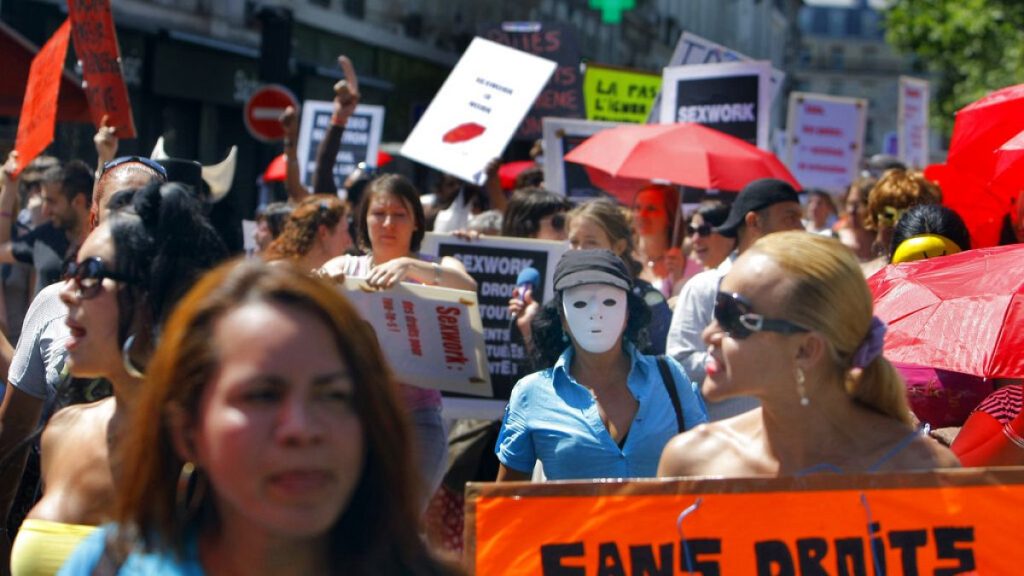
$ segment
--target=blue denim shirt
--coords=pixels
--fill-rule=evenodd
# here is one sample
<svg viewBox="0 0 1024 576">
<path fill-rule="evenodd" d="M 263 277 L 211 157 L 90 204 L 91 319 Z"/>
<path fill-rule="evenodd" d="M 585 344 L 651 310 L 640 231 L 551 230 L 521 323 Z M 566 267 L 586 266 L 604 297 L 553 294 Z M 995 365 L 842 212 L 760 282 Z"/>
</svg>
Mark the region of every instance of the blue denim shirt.
<svg viewBox="0 0 1024 576">
<path fill-rule="evenodd" d="M 622 448 L 614 441 L 600 418 L 596 401 L 587 388 L 576 382 L 569 372 L 574 352 L 571 346 L 566 349 L 553 367 L 530 375 L 520 380 L 513 389 L 504 416 L 495 451 L 502 465 L 529 474 L 538 458 L 543 464 L 546 477 L 551 480 L 654 477 L 663 447 L 679 431 L 676 416 L 654 356 L 639 354 L 633 345 L 627 343 L 626 350 L 632 362 L 626 385 L 639 405 Z M 669 357 L 667 362 L 674 379 L 687 429 L 707 421 L 706 408 L 697 388 L 684 374 L 678 363 Z"/>
</svg>

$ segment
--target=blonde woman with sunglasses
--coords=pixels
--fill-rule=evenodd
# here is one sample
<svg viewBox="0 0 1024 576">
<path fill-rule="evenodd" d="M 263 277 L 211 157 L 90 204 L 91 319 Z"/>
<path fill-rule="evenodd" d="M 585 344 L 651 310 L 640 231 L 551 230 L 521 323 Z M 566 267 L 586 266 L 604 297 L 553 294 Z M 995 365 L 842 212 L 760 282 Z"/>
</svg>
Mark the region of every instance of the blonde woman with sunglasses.
<svg viewBox="0 0 1024 576">
<path fill-rule="evenodd" d="M 954 454 L 912 426 L 904 385 L 882 353 L 885 325 L 872 314 L 872 298 L 854 255 L 832 239 L 801 232 L 781 232 L 763 237 L 737 259 L 722 281 L 714 304 L 713 321 L 702 334 L 708 350 L 704 396 L 711 401 L 737 396 L 755 396 L 761 407 L 675 437 L 665 448 L 659 465 L 658 476 L 784 476 L 817 473 L 852 473 L 958 467 Z"/>
</svg>

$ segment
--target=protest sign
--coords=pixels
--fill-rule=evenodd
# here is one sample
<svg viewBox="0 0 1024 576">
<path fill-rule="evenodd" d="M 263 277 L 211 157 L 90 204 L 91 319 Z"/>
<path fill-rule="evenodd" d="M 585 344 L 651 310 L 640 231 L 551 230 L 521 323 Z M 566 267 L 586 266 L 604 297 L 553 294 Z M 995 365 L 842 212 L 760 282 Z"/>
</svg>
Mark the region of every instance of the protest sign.
<svg viewBox="0 0 1024 576">
<path fill-rule="evenodd" d="M 583 86 L 587 120 L 641 123 L 645 123 L 652 110 L 655 98 L 659 92 L 662 80 L 660 75 L 643 71 L 588 63 L 586 67 Z"/>
<path fill-rule="evenodd" d="M 899 129 L 897 138 L 898 156 L 908 167 L 920 170 L 929 164 L 929 125 L 930 85 L 928 81 L 900 75 L 899 82 L 898 123 Z"/>
<path fill-rule="evenodd" d="M 856 177 L 862 156 L 866 122 L 867 102 L 862 99 L 837 97 L 812 93 L 792 92 L 789 104 L 786 162 L 795 178 L 805 187 L 815 187 L 838 193 L 846 190 Z"/>
<path fill-rule="evenodd" d="M 70 34 L 70 19 L 65 21 L 34 57 L 31 65 L 16 136 L 15 149 L 18 153 L 18 164 L 14 176 L 18 176 L 22 170 L 52 142 L 56 120 L 59 90 Z"/>
<path fill-rule="evenodd" d="M 488 397 L 492 395 L 477 297 L 474 292 L 407 283 L 400 283 L 386 290 L 372 289 L 362 278 L 346 277 L 343 287 L 345 294 L 359 312 L 374 328 L 380 345 L 397 380 L 414 386 Z"/>
<path fill-rule="evenodd" d="M 68 0 L 68 4 L 75 50 L 83 75 L 83 87 L 88 100 L 94 126 L 101 127 L 104 116 L 108 116 L 108 125 L 117 128 L 116 136 L 120 139 L 135 138 L 136 132 L 126 86 L 122 73 L 120 53 L 109 0 Z"/>
<path fill-rule="evenodd" d="M 689 32 L 683 32 L 678 40 L 672 56 L 667 66 L 671 67 L 684 65 L 705 64 L 712 64 L 726 62 L 738 62 L 751 61 L 755 59 Z M 770 79 L 770 98 L 768 106 L 774 101 L 782 88 L 785 78 L 785 73 L 772 67 Z M 660 104 L 662 96 L 659 92 L 647 123 L 660 123 Z"/>
<path fill-rule="evenodd" d="M 752 61 L 680 66 L 665 69 L 663 75 L 661 111 L 661 123 L 692 122 L 704 125 L 744 140 L 765 150 L 769 150 L 770 96 L 769 78 L 771 69 L 769 62 Z"/>
<path fill-rule="evenodd" d="M 602 122 L 560 118 L 545 118 L 543 122 L 544 162 L 544 180 L 545 188 L 561 194 L 572 200 L 580 200 L 596 197 L 605 197 L 608 195 L 593 183 L 582 165 L 565 161 L 563 157 L 591 136 L 602 130 L 621 125 L 615 122 Z"/>
<path fill-rule="evenodd" d="M 340 190 L 346 177 L 355 170 L 359 162 L 364 162 L 370 167 L 376 167 L 378 151 L 382 134 L 385 110 L 382 106 L 359 104 L 348 120 L 342 135 L 341 144 L 333 171 L 336 186 Z M 327 101 L 305 101 L 302 106 L 302 112 L 296 152 L 298 157 L 301 181 L 307 186 L 311 186 L 316 164 L 316 154 L 330 124 L 334 103 Z"/>
<path fill-rule="evenodd" d="M 489 161 L 500 156 L 513 134 L 556 68 L 556 63 L 482 38 L 475 38 L 444 83 L 403 145 L 400 153 L 404 156 L 473 183 L 482 184 L 486 178 L 484 170 Z"/>
<path fill-rule="evenodd" d="M 541 483 L 468 484 L 467 491 L 467 559 L 476 574 L 532 574 L 550 576 L 687 574 L 716 575 L 826 576 L 996 574 L 1015 574 L 1024 560 L 1024 548 L 1017 545 L 1024 526 L 1024 467 L 882 474 L 816 475 L 793 478 L 681 479 L 674 481 L 613 481 Z"/>
<path fill-rule="evenodd" d="M 528 266 L 536 269 L 540 277 L 540 285 L 533 287 L 533 298 L 542 304 L 553 297 L 552 279 L 555 265 L 568 246 L 566 242 L 560 242 L 501 237 L 484 237 L 469 241 L 447 235 L 427 233 L 420 252 L 439 257 L 450 256 L 460 260 L 478 284 L 479 305 L 494 397 L 507 399 L 515 382 L 530 372 L 526 356 L 525 346 L 516 327 L 512 325 L 508 307 L 519 273 Z"/>
<path fill-rule="evenodd" d="M 534 102 L 533 106 L 514 135 L 518 139 L 535 140 L 541 136 L 542 117 L 551 116 L 579 118 L 583 116 L 579 67 L 580 55 L 575 28 L 566 24 L 550 22 L 505 22 L 498 25 L 483 26 L 479 35 L 494 42 L 546 58 L 557 63 L 557 68 L 546 86 Z"/>
</svg>

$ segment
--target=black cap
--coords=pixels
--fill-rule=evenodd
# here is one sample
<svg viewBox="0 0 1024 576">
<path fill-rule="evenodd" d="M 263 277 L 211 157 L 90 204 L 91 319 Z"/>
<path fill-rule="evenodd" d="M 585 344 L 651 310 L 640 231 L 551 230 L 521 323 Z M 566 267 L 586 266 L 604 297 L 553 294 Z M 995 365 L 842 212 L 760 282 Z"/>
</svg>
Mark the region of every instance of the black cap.
<svg viewBox="0 0 1024 576">
<path fill-rule="evenodd" d="M 757 211 L 782 202 L 799 202 L 798 192 L 787 182 L 776 179 L 759 179 L 750 183 L 742 189 L 731 206 L 729 216 L 723 224 L 715 228 L 715 231 L 724 236 L 732 238 L 737 237 L 737 232 L 743 223 L 747 213 L 753 211 Z"/>
<path fill-rule="evenodd" d="M 629 291 L 632 286 L 632 279 L 622 259 L 609 250 L 568 250 L 557 263 L 554 275 L 554 290 L 560 291 L 582 285 L 591 284 L 605 284 L 613 286 Z"/>
</svg>

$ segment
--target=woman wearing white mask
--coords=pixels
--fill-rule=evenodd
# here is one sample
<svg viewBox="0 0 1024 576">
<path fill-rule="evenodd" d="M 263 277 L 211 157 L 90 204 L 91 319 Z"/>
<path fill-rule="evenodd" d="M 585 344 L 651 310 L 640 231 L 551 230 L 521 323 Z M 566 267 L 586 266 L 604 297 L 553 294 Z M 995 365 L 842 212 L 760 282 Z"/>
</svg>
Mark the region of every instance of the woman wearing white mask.
<svg viewBox="0 0 1024 576">
<path fill-rule="evenodd" d="M 644 343 L 650 314 L 644 301 L 631 292 L 632 279 L 621 258 L 607 250 L 578 250 L 566 252 L 557 265 L 554 277 L 555 298 L 545 306 L 533 323 L 534 354 L 545 369 L 521 379 L 514 387 L 495 449 L 500 462 L 498 481 L 528 479 L 537 459 L 542 462 L 548 480 L 654 477 L 661 449 L 675 433 L 706 421 L 706 410 L 695 385 L 688 380 L 674 359 L 640 354 L 636 349 Z"/>
</svg>

